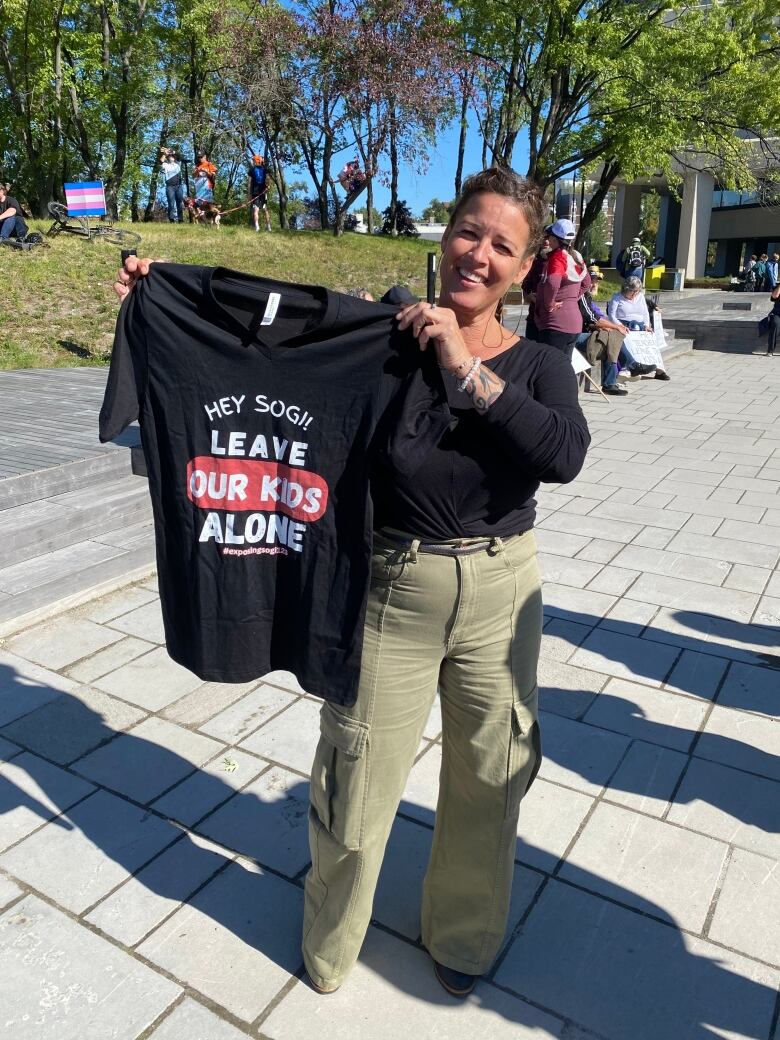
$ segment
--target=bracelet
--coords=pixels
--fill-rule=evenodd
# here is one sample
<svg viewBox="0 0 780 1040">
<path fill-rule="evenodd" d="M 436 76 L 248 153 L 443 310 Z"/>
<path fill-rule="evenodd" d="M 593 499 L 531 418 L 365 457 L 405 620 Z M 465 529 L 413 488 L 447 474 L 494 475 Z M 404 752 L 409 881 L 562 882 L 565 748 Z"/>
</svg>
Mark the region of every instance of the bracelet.
<svg viewBox="0 0 780 1040">
<path fill-rule="evenodd" d="M 470 355 L 468 359 L 462 362 L 455 366 L 456 367 L 451 371 L 453 375 L 460 369 L 464 368 L 465 366 L 469 366 L 473 364 L 473 356 Z"/>
<path fill-rule="evenodd" d="M 474 378 L 479 370 L 481 363 L 481 359 L 477 356 L 475 356 L 468 372 L 461 382 L 459 383 L 457 388 L 459 392 L 463 392 L 467 391 L 469 382 L 473 384 Z"/>
</svg>

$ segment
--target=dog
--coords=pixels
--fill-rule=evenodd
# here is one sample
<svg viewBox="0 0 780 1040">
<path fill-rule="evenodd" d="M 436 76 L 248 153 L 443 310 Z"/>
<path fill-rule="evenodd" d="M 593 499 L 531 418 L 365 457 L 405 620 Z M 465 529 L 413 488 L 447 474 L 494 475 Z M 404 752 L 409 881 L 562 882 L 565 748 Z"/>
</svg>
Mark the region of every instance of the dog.
<svg viewBox="0 0 780 1040">
<path fill-rule="evenodd" d="M 213 203 L 188 197 L 184 199 L 184 206 L 187 211 L 190 222 L 201 223 L 216 227 L 220 227 L 221 215 L 221 210 Z"/>
</svg>

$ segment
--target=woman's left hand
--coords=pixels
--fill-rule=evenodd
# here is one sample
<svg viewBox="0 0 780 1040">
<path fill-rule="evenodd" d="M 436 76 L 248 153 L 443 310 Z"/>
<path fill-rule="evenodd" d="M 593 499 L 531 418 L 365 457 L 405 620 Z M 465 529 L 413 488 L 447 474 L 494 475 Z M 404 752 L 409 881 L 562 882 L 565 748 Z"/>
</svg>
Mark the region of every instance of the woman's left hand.
<svg viewBox="0 0 780 1040">
<path fill-rule="evenodd" d="M 401 330 L 410 329 L 424 351 L 430 342 L 434 345 L 440 367 L 455 374 L 463 371 L 464 365 L 471 364 L 472 356 L 461 334 L 455 314 L 452 310 L 421 301 L 400 310 L 396 315 Z"/>
</svg>

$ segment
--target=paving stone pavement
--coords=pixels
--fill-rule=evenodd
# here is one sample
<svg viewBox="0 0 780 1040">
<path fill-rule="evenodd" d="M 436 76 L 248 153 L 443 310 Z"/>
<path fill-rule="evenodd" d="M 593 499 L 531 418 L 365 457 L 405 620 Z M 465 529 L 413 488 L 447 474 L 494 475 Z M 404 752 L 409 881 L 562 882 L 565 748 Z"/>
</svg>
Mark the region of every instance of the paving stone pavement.
<svg viewBox="0 0 780 1040">
<path fill-rule="evenodd" d="M 643 381 L 623 400 L 584 396 L 594 444 L 578 481 L 540 493 L 538 537 L 547 611 L 539 673 L 545 762 L 521 812 L 509 933 L 492 974 L 461 1004 L 439 989 L 419 940 L 420 887 L 431 838 L 440 756 L 440 716 L 434 707 L 392 834 L 369 933 L 358 968 L 338 994 L 319 998 L 303 981 L 299 947 L 306 840 L 307 773 L 317 735 L 318 705 L 284 672 L 236 686 L 200 682 L 164 654 L 155 580 L 140 582 L 4 640 L 0 654 L 0 1022 L 12 1040 L 200 1040 L 437 1037 L 687 1040 L 716 1037 L 780 1040 L 780 571 L 780 360 L 702 352 L 674 361 L 671 382 Z"/>
</svg>

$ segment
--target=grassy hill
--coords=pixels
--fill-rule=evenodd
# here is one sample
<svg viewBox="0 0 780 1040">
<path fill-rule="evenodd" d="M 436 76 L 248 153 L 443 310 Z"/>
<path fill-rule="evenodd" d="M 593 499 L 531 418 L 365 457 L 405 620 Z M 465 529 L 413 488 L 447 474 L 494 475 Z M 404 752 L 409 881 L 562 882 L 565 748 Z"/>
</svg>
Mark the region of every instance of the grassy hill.
<svg viewBox="0 0 780 1040">
<path fill-rule="evenodd" d="M 111 286 L 121 261 L 119 247 L 61 234 L 42 247 L 28 252 L 0 246 L 0 369 L 107 364 L 119 302 Z M 426 253 L 438 247 L 430 243 L 347 234 L 338 239 L 324 232 L 290 232 L 256 233 L 248 228 L 227 226 L 218 230 L 188 225 L 149 224 L 133 226 L 143 235 L 137 254 L 177 262 L 222 266 L 291 281 L 323 285 L 341 291 L 363 286 L 378 296 L 394 283 L 404 284 L 420 296 L 425 293 Z M 32 220 L 30 228 L 46 232 L 50 223 Z"/>
</svg>

